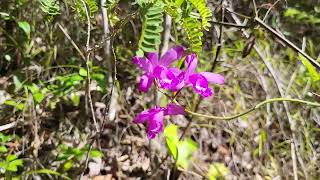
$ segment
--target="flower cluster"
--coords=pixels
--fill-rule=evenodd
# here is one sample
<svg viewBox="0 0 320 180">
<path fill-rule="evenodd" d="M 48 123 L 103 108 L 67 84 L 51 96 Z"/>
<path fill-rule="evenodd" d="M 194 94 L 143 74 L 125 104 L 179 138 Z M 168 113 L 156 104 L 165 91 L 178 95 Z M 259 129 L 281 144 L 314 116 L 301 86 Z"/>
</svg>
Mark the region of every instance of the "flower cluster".
<svg viewBox="0 0 320 180">
<path fill-rule="evenodd" d="M 179 46 L 168 50 L 160 59 L 157 52 L 150 53 L 145 57 L 140 57 L 136 56 L 132 58 L 133 63 L 146 72 L 141 77 L 139 84 L 139 90 L 143 92 L 147 92 L 155 80 L 156 80 L 161 88 L 175 92 L 180 90 L 185 87 L 193 87 L 194 91 L 205 98 L 210 96 L 213 94 L 213 90 L 209 86 L 209 81 L 218 84 L 224 84 L 224 77 L 218 74 L 209 72 L 196 72 L 197 65 L 198 61 L 196 55 L 193 53 L 187 55 L 183 47 Z M 133 122 L 136 123 L 143 123 L 148 122 L 148 128 L 147 133 L 149 138 L 154 138 L 159 133 L 163 131 L 163 117 L 166 115 L 173 115 L 184 114 L 184 110 L 181 106 L 170 104 L 165 108 L 157 107 L 144 111 L 137 116 Z M 186 54 L 185 63 L 186 68 L 183 70 L 171 66 L 173 62 L 181 59 Z"/>
<path fill-rule="evenodd" d="M 148 124 L 147 135 L 149 139 L 150 139 L 154 138 L 157 134 L 163 131 L 163 120 L 164 116 L 169 115 L 175 115 L 184 114 L 185 112 L 183 107 L 174 104 L 170 104 L 165 108 L 157 106 L 148 110 L 146 110 L 137 115 L 135 119 L 132 121 L 135 123 L 146 123 Z"/>
<path fill-rule="evenodd" d="M 147 92 L 153 83 L 155 78 L 156 78 L 159 83 L 161 88 L 166 89 L 173 91 L 177 91 L 185 87 L 192 86 L 196 93 L 200 94 L 203 97 L 210 97 L 213 93 L 212 89 L 210 89 L 208 85 L 210 81 L 217 84 L 224 84 L 224 77 L 218 74 L 209 72 L 200 72 L 198 73 L 195 71 L 197 66 L 198 61 L 194 53 L 187 55 L 185 59 L 186 69 L 183 71 L 178 68 L 173 67 L 169 66 L 174 62 L 182 58 L 185 53 L 183 47 L 178 46 L 169 50 L 159 59 L 157 52 L 150 53 L 145 57 L 140 57 L 136 56 L 132 59 L 134 64 L 135 64 L 141 69 L 146 72 L 142 76 L 139 85 L 139 89 L 144 92 Z"/>
</svg>

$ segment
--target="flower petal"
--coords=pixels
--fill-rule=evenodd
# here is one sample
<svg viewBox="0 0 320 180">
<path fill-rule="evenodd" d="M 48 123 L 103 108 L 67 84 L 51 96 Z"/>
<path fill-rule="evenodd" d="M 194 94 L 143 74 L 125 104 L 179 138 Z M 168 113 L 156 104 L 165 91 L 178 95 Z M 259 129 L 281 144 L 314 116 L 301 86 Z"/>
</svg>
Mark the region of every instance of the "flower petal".
<svg viewBox="0 0 320 180">
<path fill-rule="evenodd" d="M 193 86 L 193 90 L 194 88 L 195 92 L 199 94 L 203 97 L 208 97 L 212 95 L 213 93 L 213 92 L 208 86 L 208 82 L 206 78 L 200 74 L 194 74 L 189 77 L 190 84 L 191 83 Z"/>
<path fill-rule="evenodd" d="M 169 69 L 175 76 L 179 76 L 182 72 L 183 73 L 179 68 L 171 67 L 167 69 Z"/>
<path fill-rule="evenodd" d="M 154 78 L 152 74 L 148 73 L 144 73 L 146 74 L 142 75 L 140 81 L 139 86 L 139 90 L 143 92 L 147 92 L 151 86 L 153 82 Z"/>
<path fill-rule="evenodd" d="M 177 76 L 178 82 L 173 88 L 172 86 L 170 90 L 173 91 L 177 91 L 181 89 L 186 86 L 187 86 L 189 85 L 185 83 L 185 73 L 183 72 L 181 73 Z"/>
<path fill-rule="evenodd" d="M 165 115 L 177 115 L 181 114 L 184 115 L 185 113 L 184 107 L 179 105 L 173 104 L 168 104 L 166 109 L 165 111 Z"/>
<path fill-rule="evenodd" d="M 169 89 L 172 91 L 177 91 L 184 87 L 185 85 L 185 72 L 184 72 L 177 68 L 169 68 L 169 69 L 175 76 L 175 83 L 172 83 L 171 87 Z"/>
<path fill-rule="evenodd" d="M 147 135 L 149 139 L 153 139 L 156 135 L 163 131 L 163 122 L 164 112 L 162 109 L 157 112 L 151 115 L 150 118 L 148 127 L 147 131 Z"/>
<path fill-rule="evenodd" d="M 135 124 L 139 123 L 143 123 L 147 121 L 149 119 L 150 115 L 150 110 L 146 110 L 142 112 L 137 115 L 133 121 L 133 123 L 137 123 Z"/>
<path fill-rule="evenodd" d="M 152 63 L 153 67 L 157 66 L 158 64 L 158 53 L 156 52 L 150 52 L 152 53 L 148 53 L 147 56 L 148 60 Z"/>
<path fill-rule="evenodd" d="M 152 68 L 151 68 L 152 66 L 150 65 L 152 65 L 150 61 L 147 59 L 143 57 L 136 56 L 132 58 L 132 62 L 136 65 L 141 69 L 147 72 L 151 72 Z"/>
<path fill-rule="evenodd" d="M 197 66 L 197 59 L 195 54 L 193 52 L 191 55 L 187 55 L 186 57 L 186 61 L 187 67 L 185 71 L 185 77 L 187 78 L 193 74 L 194 74 L 195 70 Z"/>
<path fill-rule="evenodd" d="M 204 99 L 205 98 L 212 96 L 214 94 L 212 90 L 213 89 L 208 88 L 203 92 L 202 91 L 201 95 Z"/>
<path fill-rule="evenodd" d="M 171 87 L 175 87 L 179 82 L 179 80 L 171 70 L 166 68 L 167 67 L 161 66 L 157 66 L 154 70 L 154 74 L 157 78 L 159 82 L 161 88 L 168 89 L 175 89 Z"/>
<path fill-rule="evenodd" d="M 208 72 L 202 72 L 198 73 L 200 74 L 206 78 L 208 80 L 206 81 L 212 82 L 218 84 L 224 84 L 225 80 L 223 76 L 219 74 Z"/>
<path fill-rule="evenodd" d="M 181 59 L 184 53 L 184 50 L 182 46 L 177 46 L 177 47 L 169 49 L 160 59 L 159 63 L 162 65 L 167 67 L 172 63 L 177 60 Z"/>
</svg>

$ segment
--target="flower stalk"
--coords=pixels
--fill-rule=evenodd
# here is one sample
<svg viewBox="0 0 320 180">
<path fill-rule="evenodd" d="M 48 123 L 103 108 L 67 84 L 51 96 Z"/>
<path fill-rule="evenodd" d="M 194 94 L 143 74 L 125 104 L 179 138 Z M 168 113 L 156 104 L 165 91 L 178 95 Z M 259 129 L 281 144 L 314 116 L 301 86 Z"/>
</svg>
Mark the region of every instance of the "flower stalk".
<svg viewBox="0 0 320 180">
<path fill-rule="evenodd" d="M 207 115 L 194 112 L 190 110 L 186 109 L 185 110 L 188 114 L 196 116 L 214 120 L 226 120 L 226 121 L 235 119 L 241 117 L 254 111 L 258 109 L 267 104 L 277 102 L 282 102 L 284 101 L 297 103 L 304 104 L 310 106 L 316 107 L 320 107 L 320 103 L 307 101 L 299 99 L 285 98 L 271 98 L 273 99 L 268 99 L 259 103 L 253 107 L 241 113 L 235 115 L 229 116 L 219 116 Z M 178 103 L 176 100 L 175 103 Z"/>
</svg>

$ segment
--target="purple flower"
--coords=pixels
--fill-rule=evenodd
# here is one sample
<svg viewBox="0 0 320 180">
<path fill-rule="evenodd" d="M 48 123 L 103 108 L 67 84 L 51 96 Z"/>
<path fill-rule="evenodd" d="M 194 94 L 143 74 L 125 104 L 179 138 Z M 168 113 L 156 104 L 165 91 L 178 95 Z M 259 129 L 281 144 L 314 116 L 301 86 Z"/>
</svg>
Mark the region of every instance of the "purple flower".
<svg viewBox="0 0 320 180">
<path fill-rule="evenodd" d="M 168 104 L 166 108 L 161 107 L 157 106 L 148 110 L 146 110 L 138 114 L 133 121 L 133 123 L 147 123 L 148 128 L 147 129 L 147 135 L 149 139 L 153 139 L 155 136 L 163 131 L 163 120 L 164 116 L 169 115 L 174 115 L 185 114 L 184 108 L 181 106 L 173 104 Z"/>
<path fill-rule="evenodd" d="M 187 67 L 183 75 L 181 73 L 179 78 L 183 78 L 183 81 L 184 85 L 182 86 L 192 86 L 196 93 L 200 94 L 203 97 L 208 97 L 212 95 L 213 94 L 213 90 L 209 88 L 208 83 L 211 82 L 218 84 L 224 84 L 224 77 L 218 74 L 209 72 L 202 72 L 196 73 L 195 70 L 197 66 L 197 60 L 196 56 L 193 52 L 191 55 L 187 55 L 186 57 L 186 61 Z"/>
<path fill-rule="evenodd" d="M 183 47 L 179 46 L 174 48 L 170 49 L 158 60 L 158 53 L 154 52 L 148 54 L 146 58 L 144 57 L 140 57 L 136 56 L 132 58 L 133 63 L 135 64 L 141 69 L 146 72 L 142 75 L 139 85 L 139 90 L 144 91 L 142 92 L 147 92 L 151 86 L 153 82 L 155 77 L 156 77 L 160 76 L 159 71 L 162 70 L 167 70 L 169 67 L 173 62 L 182 58 L 184 51 Z M 169 77 L 166 79 L 158 78 L 161 87 L 164 88 L 168 88 L 170 84 L 175 83 L 176 79 L 173 78 L 173 73 L 169 73 L 164 75 Z M 157 73 L 157 76 L 156 75 L 155 73 Z"/>
<path fill-rule="evenodd" d="M 182 78 L 181 78 L 183 74 L 181 70 L 177 68 L 167 68 L 160 66 L 159 66 L 155 68 L 155 70 L 154 74 L 157 78 L 161 88 L 168 89 L 172 91 L 176 91 L 182 88 L 183 86 L 183 82 Z"/>
</svg>

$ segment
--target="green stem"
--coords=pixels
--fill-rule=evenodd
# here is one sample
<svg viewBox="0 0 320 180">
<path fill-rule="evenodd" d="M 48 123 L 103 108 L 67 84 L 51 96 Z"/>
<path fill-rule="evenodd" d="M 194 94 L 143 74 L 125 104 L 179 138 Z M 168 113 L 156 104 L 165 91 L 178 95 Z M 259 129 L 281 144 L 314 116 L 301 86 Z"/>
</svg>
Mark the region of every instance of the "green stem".
<svg viewBox="0 0 320 180">
<path fill-rule="evenodd" d="M 274 99 L 269 99 L 261 102 L 256 105 L 248 110 L 236 115 L 230 116 L 223 116 L 225 117 L 220 116 L 216 116 L 200 114 L 186 109 L 185 111 L 190 114 L 195 116 L 202 117 L 210 119 L 219 120 L 230 120 L 235 119 L 239 117 L 243 116 L 258 109 L 263 106 L 269 103 L 277 102 L 281 102 L 286 101 L 300 103 L 310 106 L 320 107 L 320 105 L 319 103 L 302 100 L 298 99 L 286 98 L 272 98 Z"/>
</svg>

